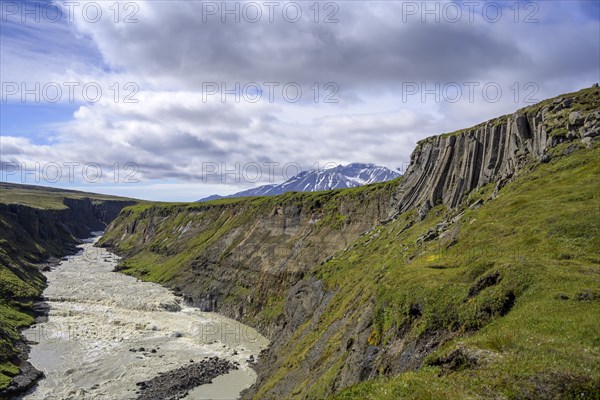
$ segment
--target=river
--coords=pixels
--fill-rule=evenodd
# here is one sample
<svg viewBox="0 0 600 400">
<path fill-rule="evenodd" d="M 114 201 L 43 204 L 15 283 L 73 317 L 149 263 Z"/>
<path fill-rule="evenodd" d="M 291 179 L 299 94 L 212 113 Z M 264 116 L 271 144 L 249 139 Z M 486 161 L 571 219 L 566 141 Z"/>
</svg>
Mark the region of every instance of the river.
<svg viewBox="0 0 600 400">
<path fill-rule="evenodd" d="M 98 237 L 85 241 L 77 255 L 71 256 L 47 273 L 48 285 L 44 293 L 50 308 L 47 320 L 40 322 L 23 333 L 33 343 L 31 347 L 30 362 L 46 375 L 32 391 L 24 396 L 25 400 L 106 399 L 136 399 L 136 383 L 207 357 L 217 356 L 240 364 L 239 369 L 214 379 L 213 383 L 200 386 L 190 392 L 186 399 L 234 399 L 255 381 L 256 375 L 247 361 L 252 355 L 256 360 L 259 353 L 269 342 L 250 327 L 214 313 L 207 313 L 183 304 L 182 299 L 158 284 L 143 282 L 120 273 L 112 272 L 120 257 L 105 249 L 93 247 Z"/>
</svg>

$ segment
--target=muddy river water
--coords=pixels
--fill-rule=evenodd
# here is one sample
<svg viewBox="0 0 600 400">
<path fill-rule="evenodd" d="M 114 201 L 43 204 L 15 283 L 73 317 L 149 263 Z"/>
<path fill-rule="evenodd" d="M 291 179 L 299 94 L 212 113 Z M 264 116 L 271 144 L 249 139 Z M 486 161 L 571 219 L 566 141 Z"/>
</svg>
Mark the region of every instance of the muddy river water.
<svg viewBox="0 0 600 400">
<path fill-rule="evenodd" d="M 169 371 L 206 357 L 215 356 L 240 363 L 240 368 L 192 390 L 186 399 L 236 399 L 241 391 L 251 385 L 257 377 L 247 361 L 251 356 L 255 357 L 269 342 L 252 328 L 214 313 L 206 313 L 183 304 L 182 299 L 160 285 L 141 281 L 120 273 L 112 272 L 118 260 L 117 256 L 104 249 L 92 247 L 96 237 L 85 242 L 77 255 L 69 257 L 47 273 L 48 286 L 44 293 L 50 308 L 48 319 L 35 325 L 24 333 L 29 340 L 36 343 L 31 346 L 30 362 L 45 374 L 34 390 L 23 397 L 28 400 L 41 399 L 136 399 L 136 383 L 153 378 L 159 373 Z"/>
</svg>

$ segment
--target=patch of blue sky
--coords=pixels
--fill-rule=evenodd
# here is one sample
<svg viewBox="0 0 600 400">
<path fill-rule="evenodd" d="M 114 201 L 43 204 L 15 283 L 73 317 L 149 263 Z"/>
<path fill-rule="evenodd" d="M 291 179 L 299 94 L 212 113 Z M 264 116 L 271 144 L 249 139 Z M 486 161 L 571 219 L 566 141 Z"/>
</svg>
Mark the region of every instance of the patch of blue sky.
<svg viewBox="0 0 600 400">
<path fill-rule="evenodd" d="M 2 103 L 0 106 L 0 135 L 7 136 L 27 137 L 35 144 L 46 144 L 50 141 L 55 131 L 55 127 L 67 123 L 72 120 L 73 114 L 79 106 L 72 103 L 44 104 L 26 103 Z"/>
</svg>

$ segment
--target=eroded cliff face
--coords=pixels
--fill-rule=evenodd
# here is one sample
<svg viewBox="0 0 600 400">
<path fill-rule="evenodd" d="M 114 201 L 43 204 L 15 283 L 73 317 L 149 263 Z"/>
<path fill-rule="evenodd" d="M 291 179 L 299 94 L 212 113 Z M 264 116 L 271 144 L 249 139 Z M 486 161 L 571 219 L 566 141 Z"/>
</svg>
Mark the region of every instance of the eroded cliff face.
<svg viewBox="0 0 600 400">
<path fill-rule="evenodd" d="M 419 142 L 411 157 L 411 161 L 403 180 L 393 196 L 394 212 L 399 213 L 420 207 L 424 213 L 435 205 L 442 204 L 454 209 L 462 204 L 470 192 L 493 182 L 499 188 L 514 177 L 525 163 L 532 160 L 547 162 L 551 157 L 550 150 L 559 144 L 580 139 L 587 146 L 600 134 L 600 89 L 596 87 L 547 101 L 535 106 L 523 109 L 513 114 L 488 121 L 475 127 L 454 133 L 432 137 Z"/>
<path fill-rule="evenodd" d="M 101 241 L 101 245 L 110 246 L 126 258 L 119 269 L 140 278 L 163 282 L 186 296 L 190 303 L 206 311 L 215 311 L 258 327 L 265 336 L 273 336 L 280 328 L 285 293 L 306 275 L 308 271 L 354 241 L 359 235 L 375 226 L 389 214 L 389 198 L 396 183 L 385 183 L 369 188 L 360 188 L 344 192 L 325 192 L 310 194 L 292 193 L 282 196 L 240 200 L 214 204 L 199 203 L 187 206 L 172 206 L 139 207 L 124 210 L 107 231 Z"/>
<path fill-rule="evenodd" d="M 65 209 L 51 209 L 35 208 L 20 204 L 0 204 L 0 238 L 3 239 L 1 249 L 11 257 L 2 261 L 9 269 L 14 260 L 24 260 L 35 263 L 46 261 L 53 257 L 60 257 L 72 251 L 82 238 L 89 237 L 91 232 L 104 230 L 107 226 L 118 214 L 122 208 L 136 203 L 132 201 L 79 199 L 64 198 Z"/>
</svg>

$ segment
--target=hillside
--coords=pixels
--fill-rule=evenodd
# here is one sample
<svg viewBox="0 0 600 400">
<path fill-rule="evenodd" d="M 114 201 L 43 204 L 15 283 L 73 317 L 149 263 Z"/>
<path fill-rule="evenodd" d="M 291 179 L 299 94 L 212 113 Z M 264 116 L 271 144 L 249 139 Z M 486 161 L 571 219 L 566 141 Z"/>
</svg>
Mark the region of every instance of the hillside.
<svg viewBox="0 0 600 400">
<path fill-rule="evenodd" d="M 45 286 L 45 278 L 41 272 L 42 268 L 55 262 L 61 257 L 74 252 L 80 238 L 88 238 L 91 232 L 105 229 L 108 223 L 114 219 L 123 207 L 134 204 L 135 200 L 103 195 L 18 184 L 0 183 L 0 396 L 15 393 L 29 386 L 40 375 L 25 361 L 26 351 L 20 335 L 20 330 L 32 324 L 36 313 L 34 302 L 39 299 Z M 23 374 L 16 382 L 12 379 L 19 373 Z M 12 382 L 12 386 L 7 393 L 3 392 Z"/>
<path fill-rule="evenodd" d="M 599 241 L 600 216 L 599 179 L 600 90 L 596 87 L 561 96 L 467 129 L 426 139 L 417 145 L 403 179 L 353 189 L 315 193 L 293 193 L 267 198 L 230 199 L 191 205 L 142 205 L 126 208 L 110 226 L 102 242 L 126 257 L 119 269 L 125 273 L 173 287 L 203 309 L 222 313 L 254 326 L 271 339 L 271 344 L 258 363 L 259 380 L 244 396 L 260 399 L 337 397 L 342 399 L 451 398 L 598 398 L 600 392 L 600 336 L 597 329 L 600 314 Z"/>
<path fill-rule="evenodd" d="M 365 352 L 375 351 L 367 376 L 374 379 L 343 391 L 337 399 L 449 398 L 598 398 L 600 387 L 598 316 L 600 312 L 599 257 L 600 200 L 598 190 L 600 150 L 596 147 L 556 158 L 545 165 L 530 165 L 494 198 L 492 185 L 470 195 L 468 202 L 475 206 L 484 199 L 482 206 L 452 211 L 443 206 L 434 207 L 425 219 L 405 230 L 403 220 L 377 230 L 378 240 L 361 243 L 356 252 L 343 254 L 315 276 L 341 288 L 354 287 L 340 297 L 353 296 L 374 290 L 372 325 L 359 334 L 366 338 Z M 379 273 L 366 273 L 360 281 L 351 278 L 366 269 Z M 353 312 L 347 322 L 360 319 L 364 314 Z M 319 385 L 335 387 L 335 381 L 323 380 Z M 328 328 L 325 320 L 315 330 Z M 449 225 L 448 217 L 460 220 Z"/>
</svg>

